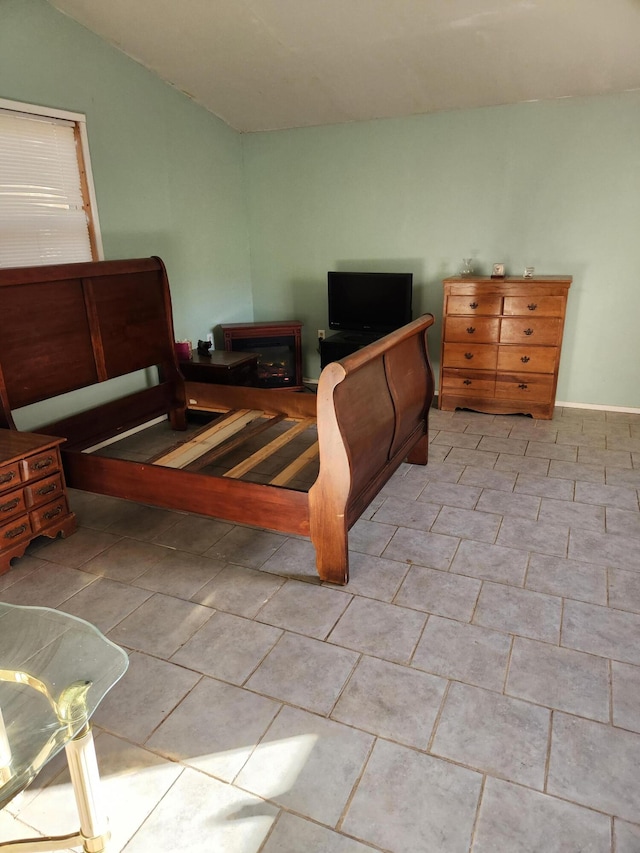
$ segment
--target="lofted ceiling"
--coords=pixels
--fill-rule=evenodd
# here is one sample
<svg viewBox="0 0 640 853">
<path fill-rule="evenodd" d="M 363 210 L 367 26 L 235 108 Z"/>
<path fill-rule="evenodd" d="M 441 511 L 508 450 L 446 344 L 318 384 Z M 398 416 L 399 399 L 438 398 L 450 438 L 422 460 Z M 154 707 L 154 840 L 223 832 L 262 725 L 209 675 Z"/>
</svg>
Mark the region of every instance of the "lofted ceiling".
<svg viewBox="0 0 640 853">
<path fill-rule="evenodd" d="M 186 94 L 240 132 L 250 132 L 411 115 L 447 110 L 640 89 L 640 0 L 48 0 L 53 5 Z"/>
</svg>

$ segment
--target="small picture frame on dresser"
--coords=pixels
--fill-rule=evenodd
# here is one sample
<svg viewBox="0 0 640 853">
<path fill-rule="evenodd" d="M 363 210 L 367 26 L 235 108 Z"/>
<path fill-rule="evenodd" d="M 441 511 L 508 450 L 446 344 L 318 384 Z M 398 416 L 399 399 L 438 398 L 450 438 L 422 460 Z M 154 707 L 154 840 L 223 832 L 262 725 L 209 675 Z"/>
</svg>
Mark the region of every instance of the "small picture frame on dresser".
<svg viewBox="0 0 640 853">
<path fill-rule="evenodd" d="M 503 263 L 494 263 L 492 269 L 491 278 L 505 278 L 505 268 Z"/>
</svg>

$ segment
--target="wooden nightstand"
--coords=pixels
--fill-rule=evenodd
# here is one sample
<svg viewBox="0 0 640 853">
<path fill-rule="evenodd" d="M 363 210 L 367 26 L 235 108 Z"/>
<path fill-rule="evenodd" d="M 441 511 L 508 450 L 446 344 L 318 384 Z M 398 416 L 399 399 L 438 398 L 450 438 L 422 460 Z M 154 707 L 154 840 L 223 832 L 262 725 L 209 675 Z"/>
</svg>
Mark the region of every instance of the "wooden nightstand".
<svg viewBox="0 0 640 853">
<path fill-rule="evenodd" d="M 258 357 L 257 353 L 237 352 L 222 350 L 211 350 L 209 356 L 199 355 L 197 350 L 193 350 L 191 360 L 179 360 L 179 368 L 185 380 L 192 381 L 228 385 L 236 385 L 249 386 L 254 384 Z"/>
<path fill-rule="evenodd" d="M 42 534 L 52 538 L 61 532 L 65 537 L 76 530 L 76 516 L 69 510 L 59 448 L 65 439 L 10 430 L 0 429 L 0 575 L 9 570 L 11 558 L 22 556 L 32 539 Z"/>
</svg>

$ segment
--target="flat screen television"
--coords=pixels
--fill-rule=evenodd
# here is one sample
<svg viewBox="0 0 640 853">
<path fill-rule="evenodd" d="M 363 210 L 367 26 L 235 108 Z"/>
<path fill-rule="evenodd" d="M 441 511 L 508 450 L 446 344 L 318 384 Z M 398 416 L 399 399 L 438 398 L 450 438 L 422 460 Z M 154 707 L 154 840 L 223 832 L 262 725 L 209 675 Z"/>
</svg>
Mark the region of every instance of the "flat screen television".
<svg viewBox="0 0 640 853">
<path fill-rule="evenodd" d="M 385 334 L 398 328 L 412 320 L 412 273 L 352 272 L 328 271 L 328 318 L 330 330 L 351 331 L 366 334 Z"/>
</svg>

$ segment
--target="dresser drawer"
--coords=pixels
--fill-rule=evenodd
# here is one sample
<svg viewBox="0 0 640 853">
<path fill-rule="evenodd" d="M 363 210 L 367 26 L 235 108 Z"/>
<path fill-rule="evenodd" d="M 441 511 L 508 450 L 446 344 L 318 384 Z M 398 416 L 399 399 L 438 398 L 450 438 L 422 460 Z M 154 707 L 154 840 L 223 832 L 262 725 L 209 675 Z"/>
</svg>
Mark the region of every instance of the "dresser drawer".
<svg viewBox="0 0 640 853">
<path fill-rule="evenodd" d="M 557 318 L 519 318 L 510 317 L 501 319 L 500 343 L 513 343 L 556 346 L 560 343 L 561 329 L 561 321 Z"/>
<path fill-rule="evenodd" d="M 500 324 L 499 318 L 480 317 L 474 318 L 452 317 L 447 320 L 445 335 L 447 341 L 456 342 L 462 342 L 471 341 L 483 343 L 495 343 L 498 341 Z"/>
<path fill-rule="evenodd" d="M 47 451 L 30 456 L 23 460 L 23 477 L 24 481 L 41 477 L 46 474 L 52 474 L 57 471 L 60 467 L 59 457 L 57 448 L 52 448 Z"/>
<path fill-rule="evenodd" d="M 20 462 L 17 461 L 12 463 L 0 466 L 0 493 L 13 488 L 21 482 L 21 473 Z"/>
<path fill-rule="evenodd" d="M 26 512 L 26 503 L 23 489 L 18 489 L 13 492 L 0 495 L 0 524 L 4 524 L 11 519 Z"/>
<path fill-rule="evenodd" d="M 527 346 L 500 346 L 498 350 L 497 367 L 499 371 L 509 371 L 543 373 L 554 373 L 558 352 L 555 347 Z"/>
<path fill-rule="evenodd" d="M 24 515 L 0 526 L 0 549 L 7 548 L 15 545 L 32 537 L 32 530 L 28 514 Z"/>
<path fill-rule="evenodd" d="M 64 496 L 60 496 L 57 500 L 52 501 L 30 512 L 30 518 L 33 530 L 36 535 L 41 531 L 53 523 L 61 519 L 68 514 L 68 507 Z"/>
<path fill-rule="evenodd" d="M 466 344 L 454 343 L 444 343 L 444 363 L 449 367 L 459 368 L 488 369 L 496 369 L 498 347 L 495 345 L 470 343 Z"/>
<path fill-rule="evenodd" d="M 502 296 L 488 296 L 473 294 L 469 295 L 461 295 L 449 296 L 447 302 L 447 313 L 454 315 L 485 315 L 500 316 L 502 312 Z"/>
<path fill-rule="evenodd" d="M 63 493 L 62 475 L 58 473 L 44 479 L 26 485 L 24 489 L 27 507 L 32 508 L 38 506 L 51 500 Z"/>
<path fill-rule="evenodd" d="M 549 403 L 552 399 L 554 384 L 554 375 L 533 374 L 527 375 L 504 375 L 498 374 L 496 380 L 495 395 L 496 399 L 520 400 L 538 403 Z"/>
<path fill-rule="evenodd" d="M 541 296 L 537 297 L 507 296 L 504 299 L 503 314 L 508 315 L 563 317 L 565 308 L 565 297 L 561 296 Z"/>
<path fill-rule="evenodd" d="M 442 393 L 465 394 L 479 396 L 485 395 L 490 398 L 493 397 L 495 389 L 495 374 L 488 372 L 459 369 L 444 369 L 442 373 Z"/>
</svg>

